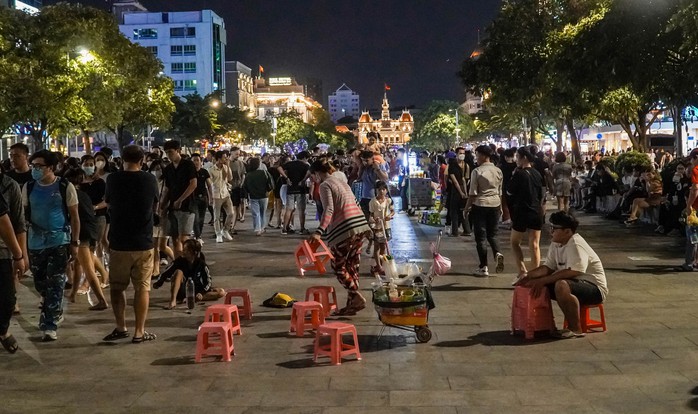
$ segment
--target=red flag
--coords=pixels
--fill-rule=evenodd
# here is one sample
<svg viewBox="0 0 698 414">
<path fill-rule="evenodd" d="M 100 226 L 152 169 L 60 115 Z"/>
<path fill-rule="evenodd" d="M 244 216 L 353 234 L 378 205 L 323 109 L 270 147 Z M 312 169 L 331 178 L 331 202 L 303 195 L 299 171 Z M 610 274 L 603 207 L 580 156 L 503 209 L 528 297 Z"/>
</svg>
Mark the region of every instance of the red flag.
<svg viewBox="0 0 698 414">
<path fill-rule="evenodd" d="M 264 68 L 260 65 L 259 66 L 259 72 L 262 73 L 264 72 Z"/>
<path fill-rule="evenodd" d="M 384 84 L 385 91 L 387 91 L 391 90 L 391 87 L 386 84 Z"/>
</svg>

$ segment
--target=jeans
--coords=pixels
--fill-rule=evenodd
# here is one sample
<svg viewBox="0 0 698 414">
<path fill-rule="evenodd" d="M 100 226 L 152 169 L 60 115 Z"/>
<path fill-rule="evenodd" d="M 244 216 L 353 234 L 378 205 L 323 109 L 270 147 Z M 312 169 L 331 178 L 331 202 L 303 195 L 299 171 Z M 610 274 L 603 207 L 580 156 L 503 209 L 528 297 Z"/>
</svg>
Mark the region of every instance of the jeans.
<svg viewBox="0 0 698 414">
<path fill-rule="evenodd" d="M 6 335 L 8 331 L 11 319 L 16 302 L 16 297 L 15 278 L 12 272 L 12 260 L 8 259 L 0 259 L 0 336 Z"/>
<path fill-rule="evenodd" d="M 694 233 L 695 235 L 696 230 L 694 230 L 694 227 L 686 225 L 685 228 L 686 236 L 685 259 L 685 267 L 691 266 L 692 267 L 696 259 L 696 253 L 698 246 L 698 244 L 693 244 L 692 238 L 695 238 Z"/>
<path fill-rule="evenodd" d="M 250 207 L 252 214 L 254 230 L 257 232 L 263 231 L 264 227 L 265 212 L 268 202 L 268 198 L 263 198 L 261 199 L 250 199 Z"/>
<path fill-rule="evenodd" d="M 473 223 L 475 241 L 481 268 L 487 265 L 487 246 L 485 242 L 487 241 L 495 254 L 499 252 L 499 248 L 497 238 L 499 215 L 500 207 L 484 207 L 472 205 L 471 216 Z"/>
<path fill-rule="evenodd" d="M 33 275 L 35 284 L 35 288 L 40 294 L 43 299 L 43 305 L 41 311 L 39 323 L 39 329 L 43 331 L 50 330 L 57 331 L 57 324 L 62 314 L 63 294 L 64 288 L 67 278 L 65 272 L 68 261 L 68 244 L 39 250 L 29 250 L 30 267 Z"/>
<path fill-rule="evenodd" d="M 193 199 L 193 207 L 195 216 L 194 221 L 194 227 L 193 229 L 195 238 L 200 239 L 202 233 L 204 224 L 206 211 L 208 206 L 208 203 L 206 199 Z"/>
<path fill-rule="evenodd" d="M 458 228 L 462 225 L 463 230 L 466 234 L 470 234 L 472 232 L 469 220 L 463 218 L 464 200 L 458 192 L 454 192 L 449 194 L 449 208 L 448 213 L 451 218 L 451 235 L 458 236 Z"/>
</svg>

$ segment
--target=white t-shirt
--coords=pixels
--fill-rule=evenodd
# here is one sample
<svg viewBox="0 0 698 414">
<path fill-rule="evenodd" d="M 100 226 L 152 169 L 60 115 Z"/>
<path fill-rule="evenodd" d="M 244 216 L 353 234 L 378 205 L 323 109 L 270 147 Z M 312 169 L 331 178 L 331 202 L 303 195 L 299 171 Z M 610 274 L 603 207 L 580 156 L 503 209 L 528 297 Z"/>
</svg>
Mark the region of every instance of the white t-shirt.
<svg viewBox="0 0 698 414">
<path fill-rule="evenodd" d="M 384 202 L 380 202 L 375 198 L 371 199 L 369 203 L 369 210 L 373 218 L 377 218 L 383 220 L 384 225 L 386 229 L 390 229 L 390 220 L 386 221 L 385 222 L 385 218 L 389 217 L 391 213 L 392 205 L 392 201 L 388 196 L 382 201 Z"/>
<path fill-rule="evenodd" d="M 551 243 L 549 248 L 547 257 L 544 265 L 554 271 L 568 269 L 583 273 L 576 277 L 590 282 L 598 287 L 602 295 L 604 302 L 608 293 L 607 283 L 603 266 L 598 256 L 583 238 L 580 234 L 574 234 L 565 245 L 557 243 Z"/>
</svg>

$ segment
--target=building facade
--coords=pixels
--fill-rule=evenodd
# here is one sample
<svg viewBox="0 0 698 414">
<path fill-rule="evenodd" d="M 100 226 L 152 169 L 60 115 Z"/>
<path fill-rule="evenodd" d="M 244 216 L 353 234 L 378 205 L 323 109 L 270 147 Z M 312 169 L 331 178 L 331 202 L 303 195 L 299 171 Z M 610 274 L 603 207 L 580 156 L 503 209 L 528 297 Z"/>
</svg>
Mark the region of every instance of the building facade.
<svg viewBox="0 0 698 414">
<path fill-rule="evenodd" d="M 378 142 L 387 146 L 401 146 L 410 141 L 414 126 L 413 118 L 408 110 L 403 110 L 398 119 L 392 119 L 390 115 L 390 109 L 387 97 L 387 93 L 384 93 L 381 116 L 380 119 L 374 120 L 371 116 L 368 111 L 363 111 L 359 119 L 358 125 L 359 143 L 368 143 L 367 134 L 371 132 L 380 134 L 380 138 Z"/>
<path fill-rule="evenodd" d="M 328 96 L 328 110 L 331 120 L 336 123 L 340 119 L 349 116 L 358 119 L 361 114 L 360 109 L 360 103 L 359 94 L 351 90 L 346 84 L 342 84 L 336 91 Z"/>
<path fill-rule="evenodd" d="M 300 85 L 291 77 L 271 77 L 256 79 L 254 92 L 257 104 L 257 119 L 267 119 L 283 112 L 295 111 L 300 115 L 302 120 L 307 123 L 311 123 L 314 118 L 312 113 L 314 109 L 323 107 L 317 101 L 305 95 L 305 90 L 304 85 Z"/>
<path fill-rule="evenodd" d="M 39 13 L 40 9 L 42 6 L 42 0 L 3 0 L 0 3 L 1 6 L 6 7 L 13 8 L 24 11 L 31 14 Z"/>
<path fill-rule="evenodd" d="M 226 87 L 225 92 L 227 104 L 237 107 L 241 110 L 256 114 L 256 99 L 254 91 L 254 80 L 251 69 L 242 63 L 235 61 L 227 61 L 225 67 Z"/>
<path fill-rule="evenodd" d="M 180 97 L 195 93 L 204 96 L 216 91 L 226 90 L 225 75 L 225 61 L 226 31 L 223 19 L 210 10 L 183 12 L 162 12 L 124 11 L 122 15 L 123 23 L 119 25 L 122 33 L 133 42 L 149 49 L 163 63 L 165 75 L 173 79 L 175 92 Z M 225 101 L 225 94 L 221 97 Z"/>
</svg>

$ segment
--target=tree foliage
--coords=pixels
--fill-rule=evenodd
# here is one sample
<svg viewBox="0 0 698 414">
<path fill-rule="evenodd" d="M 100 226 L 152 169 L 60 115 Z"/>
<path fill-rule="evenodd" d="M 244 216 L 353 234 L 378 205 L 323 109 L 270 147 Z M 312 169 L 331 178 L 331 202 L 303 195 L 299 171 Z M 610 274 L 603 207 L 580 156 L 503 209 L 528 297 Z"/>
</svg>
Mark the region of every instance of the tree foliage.
<svg viewBox="0 0 698 414">
<path fill-rule="evenodd" d="M 436 100 L 429 103 L 423 111 L 415 115 L 415 128 L 412 136 L 411 145 L 416 148 L 433 151 L 439 151 L 448 150 L 458 144 L 456 137 L 456 111 L 458 111 L 459 120 L 458 124 L 460 140 L 465 141 L 473 135 L 475 128 L 472 119 L 469 115 L 464 113 L 457 102 Z"/>
</svg>

